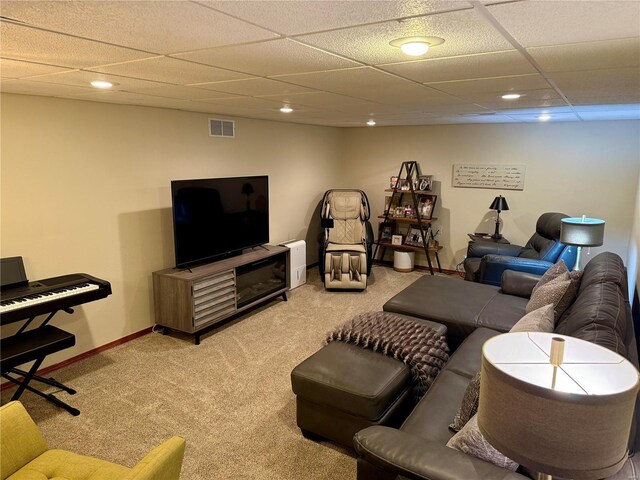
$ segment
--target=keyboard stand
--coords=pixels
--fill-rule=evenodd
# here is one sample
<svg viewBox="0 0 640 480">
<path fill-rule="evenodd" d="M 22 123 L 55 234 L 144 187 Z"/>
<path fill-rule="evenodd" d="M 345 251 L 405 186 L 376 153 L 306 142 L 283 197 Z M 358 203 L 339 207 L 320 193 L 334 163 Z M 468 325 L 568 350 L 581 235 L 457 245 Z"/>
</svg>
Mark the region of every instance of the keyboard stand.
<svg viewBox="0 0 640 480">
<path fill-rule="evenodd" d="M 28 383 L 35 381 L 59 388 L 73 395 L 76 391 L 53 379 L 35 375 L 47 355 L 71 347 L 75 344 L 75 335 L 53 326 L 46 325 L 5 338 L 0 341 L 0 375 L 19 386 L 11 400 L 18 400 L 26 389 L 36 394 L 64 409 L 75 416 L 79 415 L 80 411 L 57 398 L 52 394 L 48 394 L 34 388 Z M 28 372 L 15 367 L 31 361 L 35 361 Z M 24 376 L 21 381 L 9 374 Z"/>
</svg>

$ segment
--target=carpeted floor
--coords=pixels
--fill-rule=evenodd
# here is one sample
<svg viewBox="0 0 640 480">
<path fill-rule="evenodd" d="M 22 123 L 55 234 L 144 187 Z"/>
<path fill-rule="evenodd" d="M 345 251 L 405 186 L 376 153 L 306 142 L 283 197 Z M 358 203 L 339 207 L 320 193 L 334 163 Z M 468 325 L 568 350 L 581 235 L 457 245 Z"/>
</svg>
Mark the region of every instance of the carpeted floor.
<svg viewBox="0 0 640 480">
<path fill-rule="evenodd" d="M 301 436 L 295 422 L 295 399 L 290 386 L 290 372 L 301 361 L 320 348 L 327 332 L 361 312 L 379 310 L 388 299 L 421 276 L 425 272 L 398 273 L 389 268 L 376 266 L 366 292 L 325 292 L 316 269 L 309 271 L 309 283 L 288 293 L 290 301 L 277 300 L 208 334 L 197 347 L 188 336 L 150 334 L 55 372 L 52 376 L 78 390 L 74 397 L 60 392 L 59 397 L 81 410 L 81 416 L 75 417 L 28 392 L 23 395 L 22 400 L 52 448 L 62 448 L 132 466 L 157 444 L 175 434 L 186 437 L 187 446 L 181 478 L 191 480 L 218 479 L 280 479 L 356 479 L 356 461 L 350 454 L 329 443 L 316 443 Z M 2 393 L 3 404 L 14 393 L 12 389 Z"/>
</svg>

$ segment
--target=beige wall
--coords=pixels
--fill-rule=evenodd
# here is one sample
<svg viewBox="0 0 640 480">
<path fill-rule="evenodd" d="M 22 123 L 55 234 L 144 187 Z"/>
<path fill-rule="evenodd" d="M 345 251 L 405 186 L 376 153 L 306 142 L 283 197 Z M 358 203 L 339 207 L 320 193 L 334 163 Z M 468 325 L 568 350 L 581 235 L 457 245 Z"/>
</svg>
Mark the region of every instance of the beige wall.
<svg viewBox="0 0 640 480">
<path fill-rule="evenodd" d="M 49 363 L 73 356 L 145 328 L 153 324 L 151 272 L 174 265 L 170 189 L 170 179 L 253 175 L 268 174 L 270 181 L 270 235 L 272 243 L 306 236 L 308 223 L 325 189 L 341 186 L 342 131 L 338 129 L 237 118 L 235 139 L 208 137 L 207 115 L 162 109 L 125 106 L 20 95 L 3 95 L 1 107 L 1 257 L 20 255 L 24 257 L 28 276 L 33 280 L 75 272 L 85 272 L 111 281 L 114 294 L 104 300 L 79 307 L 74 315 L 58 314 L 54 324 L 77 334 L 77 346 L 54 356 Z M 308 249 L 310 262 L 316 260 L 316 250 L 314 245 Z"/>
<path fill-rule="evenodd" d="M 606 220 L 605 245 L 592 251 L 592 255 L 602 250 L 614 251 L 626 259 L 628 251 L 640 166 L 640 121 L 609 122 L 428 126 L 348 129 L 345 134 L 345 159 L 350 185 L 367 191 L 374 212 L 382 212 L 385 192 L 390 175 L 397 175 L 402 161 L 418 160 L 424 174 L 434 174 L 436 192 L 439 196 L 435 212 L 441 232 L 439 239 L 444 248 L 440 255 L 444 268 L 453 269 L 465 256 L 468 232 L 480 231 L 493 232 L 495 213 L 487 209 L 494 197 L 501 194 L 507 198 L 510 210 L 501 214 L 504 224 L 502 233 L 513 243 L 523 244 L 534 231 L 537 218 L 542 212 L 559 211 L 573 216 L 586 215 Z M 524 191 L 460 188 L 451 187 L 452 166 L 457 163 L 526 164 L 526 178 Z"/>
<path fill-rule="evenodd" d="M 629 298 L 633 300 L 633 293 L 635 288 L 640 288 L 640 175 L 638 178 L 638 188 L 635 199 L 635 210 L 632 219 L 632 231 L 630 237 L 630 242 L 628 255 L 626 263 L 628 269 L 629 279 Z"/>
</svg>

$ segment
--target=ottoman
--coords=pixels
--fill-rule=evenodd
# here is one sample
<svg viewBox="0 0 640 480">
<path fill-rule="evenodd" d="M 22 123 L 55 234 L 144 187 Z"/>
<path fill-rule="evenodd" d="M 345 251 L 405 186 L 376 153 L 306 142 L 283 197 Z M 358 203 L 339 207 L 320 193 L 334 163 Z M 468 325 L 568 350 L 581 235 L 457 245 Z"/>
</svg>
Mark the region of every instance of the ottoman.
<svg viewBox="0 0 640 480">
<path fill-rule="evenodd" d="M 353 450 L 353 436 L 360 430 L 373 425 L 399 426 L 414 406 L 411 388 L 411 375 L 409 367 L 400 361 L 382 354 L 354 345 L 336 341 L 327 345 L 295 367 L 291 374 L 292 389 L 296 396 L 297 424 L 305 437 L 317 440 L 325 438 Z M 446 334 L 446 327 L 432 322 L 420 320 L 442 334 Z"/>
</svg>

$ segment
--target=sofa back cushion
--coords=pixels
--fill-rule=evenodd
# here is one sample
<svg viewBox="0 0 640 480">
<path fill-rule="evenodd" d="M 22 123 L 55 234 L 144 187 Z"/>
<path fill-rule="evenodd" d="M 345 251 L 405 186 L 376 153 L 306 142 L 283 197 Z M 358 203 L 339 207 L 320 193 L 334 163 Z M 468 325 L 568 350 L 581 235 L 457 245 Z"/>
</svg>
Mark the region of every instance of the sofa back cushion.
<svg viewBox="0 0 640 480">
<path fill-rule="evenodd" d="M 527 243 L 519 255 L 521 257 L 534 259 L 538 259 L 555 263 L 565 246 L 559 243 L 561 219 L 568 216 L 564 214 L 555 212 L 549 212 L 541 215 L 537 221 L 536 226 L 536 231 Z"/>
<path fill-rule="evenodd" d="M 555 332 L 564 335 L 568 335 L 595 343 L 610 349 L 628 358 L 628 353 L 626 344 L 629 322 L 628 311 L 626 301 L 626 276 L 624 266 L 619 256 L 609 252 L 604 252 L 595 257 L 585 266 L 576 300 L 561 317 L 556 326 Z"/>
</svg>

